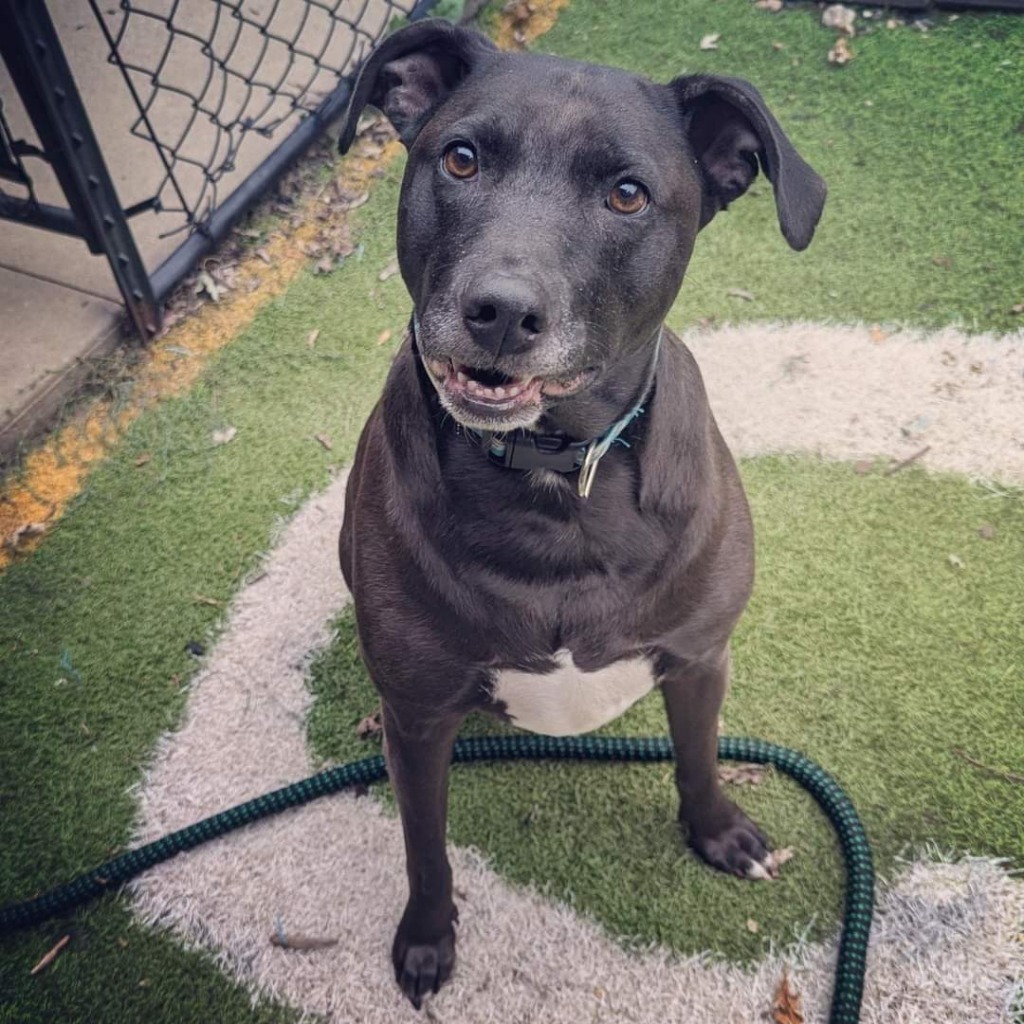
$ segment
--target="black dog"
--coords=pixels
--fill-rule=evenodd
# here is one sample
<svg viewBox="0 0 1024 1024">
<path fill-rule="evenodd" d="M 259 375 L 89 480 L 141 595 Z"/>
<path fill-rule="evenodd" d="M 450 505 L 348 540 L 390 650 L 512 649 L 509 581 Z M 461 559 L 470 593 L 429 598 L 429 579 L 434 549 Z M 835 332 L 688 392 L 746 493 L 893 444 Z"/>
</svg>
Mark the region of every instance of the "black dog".
<svg viewBox="0 0 1024 1024">
<path fill-rule="evenodd" d="M 762 166 L 772 184 L 782 233 L 796 250 L 809 245 L 825 199 L 825 185 L 793 148 L 755 89 L 742 80 L 698 75 L 659 85 L 627 72 L 538 55 L 502 53 L 478 33 L 427 20 L 392 35 L 370 56 L 357 81 L 340 147 L 347 149 L 365 104 L 384 111 L 409 151 L 399 210 L 397 255 L 415 306 L 412 327 L 362 435 L 350 479 L 340 545 L 343 574 L 352 591 L 364 658 L 381 696 L 387 760 L 404 827 L 410 896 L 392 948 L 397 981 L 416 1007 L 453 972 L 456 912 L 445 845 L 447 773 L 452 743 L 466 713 L 483 707 L 535 732 L 562 734 L 592 730 L 620 714 L 656 684 L 663 692 L 676 753 L 681 820 L 696 853 L 719 871 L 763 879 L 775 873 L 767 839 L 721 791 L 716 777 L 716 724 L 727 684 L 729 636 L 750 594 L 753 572 L 752 524 L 736 467 L 715 425 L 693 357 L 662 324 L 682 282 L 698 230 L 747 189 Z"/>
</svg>

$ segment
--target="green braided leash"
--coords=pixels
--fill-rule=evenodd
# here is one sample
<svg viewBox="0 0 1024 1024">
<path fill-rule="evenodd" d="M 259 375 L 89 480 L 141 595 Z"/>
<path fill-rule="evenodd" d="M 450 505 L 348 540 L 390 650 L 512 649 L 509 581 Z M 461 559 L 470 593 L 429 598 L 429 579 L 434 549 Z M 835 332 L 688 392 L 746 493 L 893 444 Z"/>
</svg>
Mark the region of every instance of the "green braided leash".
<svg viewBox="0 0 1024 1024">
<path fill-rule="evenodd" d="M 369 784 L 387 776 L 383 757 L 379 755 L 341 765 L 236 806 L 121 855 L 39 897 L 0 908 L 0 934 L 27 927 L 81 905 L 163 861 L 249 823 L 360 783 Z M 811 760 L 792 750 L 756 739 L 720 737 L 717 752 L 721 759 L 772 764 L 810 792 L 829 818 L 838 835 L 847 870 L 844 915 L 829 1024 L 858 1024 L 874 898 L 874 874 L 871 852 L 865 830 L 849 798 L 830 775 Z M 452 763 L 515 759 L 600 760 L 611 761 L 671 761 L 674 749 L 667 738 L 633 738 L 592 736 L 555 738 L 536 735 L 508 735 L 467 738 L 455 742 Z"/>
</svg>

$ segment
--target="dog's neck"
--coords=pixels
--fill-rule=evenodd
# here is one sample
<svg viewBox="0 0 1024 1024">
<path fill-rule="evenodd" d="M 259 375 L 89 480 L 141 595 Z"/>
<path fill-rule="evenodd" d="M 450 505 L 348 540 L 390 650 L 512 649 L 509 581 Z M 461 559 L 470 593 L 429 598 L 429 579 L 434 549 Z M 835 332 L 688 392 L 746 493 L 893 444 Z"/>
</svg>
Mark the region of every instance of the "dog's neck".
<svg viewBox="0 0 1024 1024">
<path fill-rule="evenodd" d="M 537 428 L 506 433 L 494 433 L 459 427 L 472 440 L 477 443 L 494 464 L 516 471 L 545 470 L 560 474 L 578 473 L 577 490 L 581 497 L 588 498 L 600 462 L 615 443 L 629 445 L 622 434 L 645 412 L 645 407 L 652 398 L 663 333 L 662 327 L 655 337 L 652 352 L 647 357 L 641 388 L 627 410 L 598 435 L 584 440 L 574 440 L 572 434 L 556 428 L 553 432 L 541 432 L 544 422 L 553 418 L 543 417 Z"/>
</svg>

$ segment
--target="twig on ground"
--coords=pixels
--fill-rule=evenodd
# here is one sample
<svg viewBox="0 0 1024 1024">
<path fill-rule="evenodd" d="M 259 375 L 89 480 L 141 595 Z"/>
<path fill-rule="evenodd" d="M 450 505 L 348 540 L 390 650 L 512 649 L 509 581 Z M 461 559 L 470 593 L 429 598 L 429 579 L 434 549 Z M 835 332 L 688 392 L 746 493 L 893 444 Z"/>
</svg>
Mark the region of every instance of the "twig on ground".
<svg viewBox="0 0 1024 1024">
<path fill-rule="evenodd" d="M 897 463 L 886 470 L 884 476 L 892 476 L 909 466 L 921 458 L 930 451 L 931 446 L 927 445 L 909 457 Z"/>
<path fill-rule="evenodd" d="M 69 944 L 71 936 L 67 933 L 54 945 L 30 971 L 30 975 L 34 976 L 42 971 L 53 962 L 65 947 Z"/>
<path fill-rule="evenodd" d="M 982 770 L 995 777 L 1007 782 L 1018 784 L 1024 784 L 1024 775 L 1014 773 L 990 766 L 970 756 L 962 748 L 956 747 L 950 748 L 954 754 L 966 762 Z"/>
</svg>

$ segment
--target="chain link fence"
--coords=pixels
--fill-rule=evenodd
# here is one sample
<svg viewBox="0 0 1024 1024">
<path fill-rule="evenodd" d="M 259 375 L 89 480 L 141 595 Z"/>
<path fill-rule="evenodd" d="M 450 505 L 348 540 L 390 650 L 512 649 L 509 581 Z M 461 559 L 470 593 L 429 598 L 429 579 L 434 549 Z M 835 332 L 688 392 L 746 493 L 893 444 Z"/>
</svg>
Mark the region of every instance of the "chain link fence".
<svg viewBox="0 0 1024 1024">
<path fill-rule="evenodd" d="M 60 12 L 41 0 L 0 0 L 0 51 L 17 95 L 0 100 L 0 217 L 85 239 L 91 252 L 106 256 L 137 331 L 146 337 L 160 328 L 160 302 L 325 128 L 343 112 L 357 64 L 396 21 L 421 17 L 434 0 L 151 0 L 89 1 L 71 39 L 53 25 Z M 82 40 L 101 41 L 109 67 L 100 90 L 80 89 L 71 68 Z M 58 203 L 44 201 L 35 181 L 45 163 L 45 178 L 56 179 Z M 34 132 L 18 131 L 7 107 L 18 102 Z M 132 140 L 111 139 L 109 121 Z"/>
</svg>

